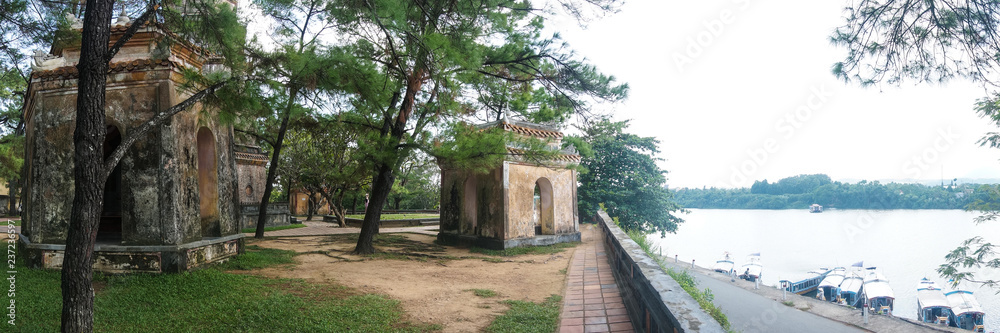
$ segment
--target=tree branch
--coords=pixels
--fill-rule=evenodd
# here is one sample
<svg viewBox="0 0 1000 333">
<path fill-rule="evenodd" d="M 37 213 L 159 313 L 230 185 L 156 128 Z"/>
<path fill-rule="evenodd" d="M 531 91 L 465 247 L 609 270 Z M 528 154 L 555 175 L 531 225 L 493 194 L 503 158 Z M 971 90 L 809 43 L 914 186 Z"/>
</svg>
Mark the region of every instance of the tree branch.
<svg viewBox="0 0 1000 333">
<path fill-rule="evenodd" d="M 138 18 L 134 20 L 124 33 L 108 50 L 108 52 L 104 61 L 109 63 L 125 44 L 129 40 L 133 37 L 140 27 L 144 25 L 156 11 L 159 7 L 159 4 L 155 4 L 150 7 Z"/>
</svg>

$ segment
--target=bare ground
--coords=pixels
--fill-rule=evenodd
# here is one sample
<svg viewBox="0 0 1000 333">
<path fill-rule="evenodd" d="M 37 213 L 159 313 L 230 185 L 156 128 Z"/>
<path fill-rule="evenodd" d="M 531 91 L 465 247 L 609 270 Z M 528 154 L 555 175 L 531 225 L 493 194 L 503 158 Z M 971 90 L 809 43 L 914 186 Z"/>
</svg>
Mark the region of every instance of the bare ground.
<svg viewBox="0 0 1000 333">
<path fill-rule="evenodd" d="M 257 246 L 295 251 L 303 254 L 295 257 L 297 264 L 291 267 L 274 267 L 251 272 L 261 276 L 303 279 L 312 283 L 325 283 L 341 285 L 366 293 L 380 293 L 400 301 L 409 321 L 438 324 L 443 327 L 443 332 L 468 332 L 481 331 L 508 308 L 502 300 L 522 300 L 539 302 L 554 294 L 561 295 L 565 287 L 566 271 L 574 249 L 570 248 L 560 253 L 506 257 L 489 256 L 470 252 L 467 248 L 433 245 L 434 237 L 420 234 L 393 234 L 382 236 L 375 246 L 380 254 L 368 257 L 349 254 L 356 242 L 356 235 L 341 235 L 274 238 L 253 242 Z M 474 295 L 472 289 L 490 289 L 498 294 L 494 297 L 481 297 Z M 585 242 L 592 241 L 591 225 L 581 226 Z"/>
</svg>

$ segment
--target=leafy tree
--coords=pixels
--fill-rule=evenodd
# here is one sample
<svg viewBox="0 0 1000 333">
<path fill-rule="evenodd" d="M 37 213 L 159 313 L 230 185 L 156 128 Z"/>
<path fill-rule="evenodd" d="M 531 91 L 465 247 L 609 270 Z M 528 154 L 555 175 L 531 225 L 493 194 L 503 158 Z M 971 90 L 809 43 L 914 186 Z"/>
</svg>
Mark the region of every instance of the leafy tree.
<svg viewBox="0 0 1000 333">
<path fill-rule="evenodd" d="M 520 119 L 556 121 L 589 111 L 589 100 L 619 101 L 627 94 L 627 86 L 617 84 L 613 78 L 598 73 L 595 68 L 579 60 L 554 38 L 542 38 L 543 12 L 525 0 L 456 1 L 452 0 L 389 1 L 384 0 L 339 0 L 334 7 L 340 30 L 353 54 L 367 66 L 358 69 L 352 93 L 356 112 L 351 122 L 367 130 L 366 141 L 374 167 L 371 196 L 355 252 L 365 254 L 375 252 L 371 241 L 378 230 L 379 217 L 402 166 L 415 149 L 423 150 L 436 157 L 446 153 L 444 147 L 468 147 L 475 153 L 459 152 L 473 158 L 486 158 L 505 151 L 500 135 L 474 129 L 460 123 L 480 112 L 498 115 L 507 112 Z M 615 0 L 587 0 L 602 11 Z M 451 138 L 442 136 L 434 143 L 432 128 L 441 133 L 462 134 Z M 578 9 L 581 5 L 566 1 L 567 8 Z M 484 146 L 498 149 L 482 154 Z M 479 139 L 481 144 L 469 144 Z"/>
<path fill-rule="evenodd" d="M 81 48 L 78 69 L 76 124 L 73 137 L 74 147 L 74 198 L 72 205 L 65 254 L 63 262 L 61 287 L 63 299 L 61 328 L 63 332 L 91 332 L 93 328 L 93 300 L 92 273 L 93 251 L 102 204 L 104 185 L 109 175 L 129 148 L 149 130 L 165 121 L 175 114 L 192 106 L 206 97 L 213 94 L 227 83 L 227 72 L 216 72 L 191 84 L 203 88 L 181 103 L 166 109 L 126 135 L 116 150 L 106 159 L 102 154 L 102 146 L 106 135 L 105 112 L 105 93 L 109 63 L 121 48 L 144 24 L 132 24 L 117 41 L 109 47 L 111 19 L 114 11 L 113 0 L 95 0 L 86 2 L 83 12 L 83 30 L 80 42 Z M 224 7 L 204 12 L 201 16 L 184 18 L 193 22 L 207 22 L 226 27 L 226 32 L 238 34 L 242 30 L 231 7 Z M 145 22 L 176 15 L 172 15 L 157 4 L 151 4 L 134 22 Z M 202 47 L 209 52 L 232 47 L 240 41 L 228 39 L 229 45 L 215 44 L 206 38 Z M 191 79 L 199 74 L 189 71 L 185 74 Z"/>
<path fill-rule="evenodd" d="M 896 84 L 907 78 L 922 82 L 942 82 L 958 77 L 981 83 L 993 93 L 977 101 L 976 112 L 1000 125 L 1000 92 L 995 91 L 1000 85 L 1000 56 L 1000 30 L 1000 3 L 986 0 L 906 0 L 890 1 L 862 0 L 845 9 L 846 23 L 832 35 L 832 41 L 847 48 L 848 54 L 845 60 L 834 65 L 833 71 L 838 77 L 868 85 L 884 82 Z M 946 257 L 948 261 L 939 271 L 944 277 L 951 278 L 956 285 L 970 276 L 958 273 L 953 264 L 961 262 L 966 267 L 994 264 L 998 258 L 989 245 L 973 237 Z M 980 144 L 1000 148 L 1000 133 L 993 132 L 981 139 Z M 978 209 L 989 217 L 991 210 L 982 210 L 983 205 L 971 205 L 971 209 Z"/>
<path fill-rule="evenodd" d="M 599 205 L 603 204 L 609 215 L 619 218 L 622 228 L 649 232 L 657 231 L 663 234 L 676 231 L 677 225 L 684 221 L 674 214 L 684 211 L 672 200 L 672 194 L 666 187 L 665 171 L 660 169 L 655 163 L 661 159 L 655 157 L 659 152 L 657 139 L 650 137 L 642 137 L 624 132 L 628 126 L 628 121 L 612 122 L 604 120 L 586 129 L 582 139 L 589 144 L 593 154 L 582 159 L 581 166 L 587 169 L 579 176 L 578 199 L 579 210 L 582 216 L 595 216 Z"/>
<path fill-rule="evenodd" d="M 416 152 L 404 163 L 393 187 L 390 196 L 390 201 L 393 209 L 425 209 L 435 207 L 439 204 L 440 186 L 438 182 L 439 169 L 430 157 L 420 152 Z M 407 205 L 402 205 L 405 201 Z"/>
</svg>

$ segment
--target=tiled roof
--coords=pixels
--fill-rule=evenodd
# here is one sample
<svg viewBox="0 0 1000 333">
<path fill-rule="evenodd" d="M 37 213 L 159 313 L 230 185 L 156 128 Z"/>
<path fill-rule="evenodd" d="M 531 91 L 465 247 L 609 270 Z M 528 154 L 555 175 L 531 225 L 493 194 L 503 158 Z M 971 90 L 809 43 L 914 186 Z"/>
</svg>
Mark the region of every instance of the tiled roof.
<svg viewBox="0 0 1000 333">
<path fill-rule="evenodd" d="M 547 159 L 545 161 L 568 163 L 577 163 L 581 161 L 581 156 L 573 154 L 559 154 Z M 514 156 L 520 157 L 521 156 L 526 155 L 524 150 L 516 148 L 511 147 L 507 147 L 508 154 Z"/>
<path fill-rule="evenodd" d="M 235 154 L 236 163 L 241 164 L 245 164 L 264 165 L 268 160 L 267 156 L 263 154 L 252 153 L 240 152 L 236 151 Z"/>
<path fill-rule="evenodd" d="M 563 133 L 556 131 L 546 130 L 521 126 L 516 125 L 505 122 L 501 122 L 501 128 L 507 131 L 529 136 L 544 138 L 563 138 Z"/>
<path fill-rule="evenodd" d="M 155 60 L 149 59 L 135 59 L 137 60 L 118 62 L 109 64 L 109 73 L 128 72 L 136 70 L 151 69 L 162 66 L 179 67 L 176 63 L 166 59 Z M 44 80 L 65 79 L 77 78 L 79 74 L 76 65 L 71 65 L 49 70 L 32 72 L 32 78 L 36 78 Z"/>
</svg>

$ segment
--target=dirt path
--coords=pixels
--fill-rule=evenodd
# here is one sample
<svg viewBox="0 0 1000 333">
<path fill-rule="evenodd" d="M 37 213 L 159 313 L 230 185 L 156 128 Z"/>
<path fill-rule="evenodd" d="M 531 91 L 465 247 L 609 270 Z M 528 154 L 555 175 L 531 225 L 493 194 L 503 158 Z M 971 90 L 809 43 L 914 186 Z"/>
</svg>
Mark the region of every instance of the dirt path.
<svg viewBox="0 0 1000 333">
<path fill-rule="evenodd" d="M 362 292 L 383 294 L 400 301 L 410 321 L 441 324 L 444 332 L 469 332 L 480 331 L 491 323 L 495 317 L 508 309 L 502 300 L 522 300 L 538 302 L 553 294 L 563 295 L 566 282 L 566 271 L 574 250 L 571 248 L 559 253 L 510 257 L 492 257 L 470 252 L 466 248 L 446 247 L 433 244 L 434 236 L 418 234 L 392 234 L 375 246 L 384 254 L 368 258 L 347 254 L 355 246 L 356 238 L 344 235 L 296 237 L 284 237 L 251 243 L 263 247 L 292 250 L 305 254 L 296 257 L 297 265 L 290 268 L 270 268 L 253 272 L 262 276 L 304 279 L 316 283 L 332 283 L 356 289 Z M 487 298 L 476 296 L 471 289 L 488 289 L 494 291 L 499 295 Z M 590 224 L 581 227 L 585 243 L 593 240 Z"/>
</svg>

